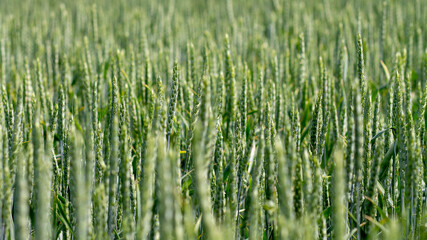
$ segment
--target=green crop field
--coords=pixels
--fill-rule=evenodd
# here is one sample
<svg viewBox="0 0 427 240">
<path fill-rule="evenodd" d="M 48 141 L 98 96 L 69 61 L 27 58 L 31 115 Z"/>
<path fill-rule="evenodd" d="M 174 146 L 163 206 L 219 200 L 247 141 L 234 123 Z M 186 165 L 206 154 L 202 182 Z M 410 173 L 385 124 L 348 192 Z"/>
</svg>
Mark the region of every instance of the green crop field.
<svg viewBox="0 0 427 240">
<path fill-rule="evenodd" d="M 76 0 L 0 0 L 0 240 L 78 240 L 105 239 L 194 240 L 294 239 L 298 240 L 427 239 L 427 134 L 426 130 L 427 78 L 427 0 Z"/>
</svg>

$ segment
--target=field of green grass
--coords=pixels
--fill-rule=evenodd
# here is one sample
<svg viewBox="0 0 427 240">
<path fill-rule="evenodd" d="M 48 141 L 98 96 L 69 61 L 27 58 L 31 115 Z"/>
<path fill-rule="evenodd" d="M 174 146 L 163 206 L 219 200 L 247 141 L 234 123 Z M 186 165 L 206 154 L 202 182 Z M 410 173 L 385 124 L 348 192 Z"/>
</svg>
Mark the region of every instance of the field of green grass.
<svg viewBox="0 0 427 240">
<path fill-rule="evenodd" d="M 0 0 L 0 240 L 89 240 L 93 239 L 206 240 L 278 240 L 283 239 L 326 240 L 427 239 L 427 139 L 426 124 L 427 80 L 427 0 L 158 0 Z"/>
</svg>

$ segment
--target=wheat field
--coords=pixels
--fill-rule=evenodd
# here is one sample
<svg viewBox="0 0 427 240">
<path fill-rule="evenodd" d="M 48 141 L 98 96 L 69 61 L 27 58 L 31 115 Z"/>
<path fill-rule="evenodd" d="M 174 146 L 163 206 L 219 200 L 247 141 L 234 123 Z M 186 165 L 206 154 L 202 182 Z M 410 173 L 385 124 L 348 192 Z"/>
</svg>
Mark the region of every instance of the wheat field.
<svg viewBox="0 0 427 240">
<path fill-rule="evenodd" d="M 305 239 L 310 240 L 427 239 L 427 144 L 426 121 L 427 88 L 427 2 L 423 0 L 214 0 L 0 0 L 0 240 L 39 240 L 140 239 L 159 240 Z"/>
</svg>

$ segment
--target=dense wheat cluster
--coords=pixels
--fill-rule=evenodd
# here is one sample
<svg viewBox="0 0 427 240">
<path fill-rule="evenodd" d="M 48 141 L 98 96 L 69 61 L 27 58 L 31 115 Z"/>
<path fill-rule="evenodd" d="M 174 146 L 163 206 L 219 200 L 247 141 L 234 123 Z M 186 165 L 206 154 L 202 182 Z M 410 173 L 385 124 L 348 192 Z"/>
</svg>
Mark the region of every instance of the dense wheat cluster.
<svg viewBox="0 0 427 240">
<path fill-rule="evenodd" d="M 0 240 L 96 239 L 205 240 L 256 239 L 358 240 L 363 239 L 427 239 L 427 149 L 426 116 L 427 90 L 427 2 L 423 0 L 348 1 L 342 0 L 81 0 L 1 0 L 0 9 Z"/>
</svg>

